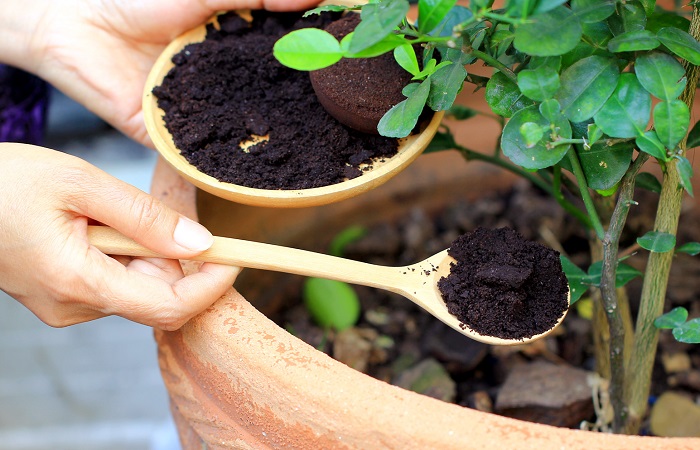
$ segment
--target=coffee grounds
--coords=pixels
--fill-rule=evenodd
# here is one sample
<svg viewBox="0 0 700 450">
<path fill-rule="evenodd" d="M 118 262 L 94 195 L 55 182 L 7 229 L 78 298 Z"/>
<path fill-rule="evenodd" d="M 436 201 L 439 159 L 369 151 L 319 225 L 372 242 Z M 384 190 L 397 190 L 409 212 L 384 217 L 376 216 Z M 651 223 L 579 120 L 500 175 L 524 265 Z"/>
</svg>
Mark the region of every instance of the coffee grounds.
<svg viewBox="0 0 700 450">
<path fill-rule="evenodd" d="M 464 234 L 453 242 L 448 252 L 456 261 L 452 266 L 449 275 L 439 280 L 438 285 L 449 312 L 454 315 L 465 325 L 481 334 L 507 339 L 523 339 L 545 332 L 554 326 L 568 306 L 568 284 L 557 252 L 536 242 L 526 241 L 521 235 L 511 228 L 488 229 L 480 227 L 470 233 Z"/>
<path fill-rule="evenodd" d="M 362 175 L 360 165 L 396 155 L 398 145 L 395 139 L 359 133 L 340 124 L 327 113 L 315 97 L 308 74 L 282 66 L 272 55 L 273 44 L 283 35 L 295 29 L 307 27 L 322 28 L 336 18 L 326 14 L 301 18 L 301 14 L 254 11 L 252 24 L 232 12 L 219 17 L 220 31 L 209 25 L 205 41 L 188 45 L 173 58 L 174 67 L 153 91 L 164 114 L 164 121 L 176 145 L 186 159 L 201 171 L 221 181 L 261 189 L 304 189 L 331 185 Z M 270 138 L 242 150 L 241 144 L 266 135 Z"/>
</svg>

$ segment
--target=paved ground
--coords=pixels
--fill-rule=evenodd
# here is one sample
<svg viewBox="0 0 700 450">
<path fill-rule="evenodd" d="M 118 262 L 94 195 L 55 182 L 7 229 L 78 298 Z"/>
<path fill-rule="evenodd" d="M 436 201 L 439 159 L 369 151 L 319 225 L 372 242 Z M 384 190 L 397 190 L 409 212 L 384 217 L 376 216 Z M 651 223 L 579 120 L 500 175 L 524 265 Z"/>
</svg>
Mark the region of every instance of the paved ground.
<svg viewBox="0 0 700 450">
<path fill-rule="evenodd" d="M 169 414 L 166 395 L 157 366 L 156 351 L 151 329 L 119 318 L 108 318 L 63 329 L 54 329 L 47 326 L 0 290 L 0 450 L 177 450 L 179 446 Z M 154 152 L 137 145 L 110 129 L 81 107 L 61 96 L 54 96 L 51 113 L 47 146 L 80 156 L 119 178 L 148 191 L 155 158 Z"/>
</svg>

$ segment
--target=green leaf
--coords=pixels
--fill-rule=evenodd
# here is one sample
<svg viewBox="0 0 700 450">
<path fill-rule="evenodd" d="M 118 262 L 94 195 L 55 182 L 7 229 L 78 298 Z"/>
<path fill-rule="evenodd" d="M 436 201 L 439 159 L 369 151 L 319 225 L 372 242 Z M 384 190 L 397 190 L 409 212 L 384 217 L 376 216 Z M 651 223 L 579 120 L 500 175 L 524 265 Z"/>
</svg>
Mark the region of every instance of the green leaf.
<svg viewBox="0 0 700 450">
<path fill-rule="evenodd" d="M 520 132 L 527 147 L 530 148 L 534 147 L 541 140 L 544 135 L 544 131 L 542 126 L 532 122 L 525 122 L 520 127 Z"/>
<path fill-rule="evenodd" d="M 669 150 L 673 150 L 685 136 L 688 130 L 690 119 L 690 112 L 686 104 L 682 100 L 660 101 L 654 108 L 653 114 L 654 122 L 654 126 L 658 138 Z"/>
<path fill-rule="evenodd" d="M 655 11 L 656 4 L 656 0 L 639 0 L 642 5 L 647 16 L 648 16 L 652 15 Z"/>
<path fill-rule="evenodd" d="M 329 246 L 329 254 L 340 257 L 344 256 L 346 246 L 364 237 L 367 233 L 367 228 L 358 225 L 354 225 L 344 229 L 334 237 Z"/>
<path fill-rule="evenodd" d="M 604 132 L 599 126 L 594 123 L 588 124 L 587 129 L 588 145 L 591 146 L 594 144 L 603 136 Z"/>
<path fill-rule="evenodd" d="M 424 151 L 424 154 L 442 151 L 447 150 L 451 150 L 457 147 L 457 145 L 451 132 L 446 128 L 444 128 L 444 131 L 438 131 L 434 136 L 428 146 Z"/>
<path fill-rule="evenodd" d="M 626 264 L 618 262 L 618 266 L 616 272 L 616 278 L 615 283 L 617 289 L 624 286 L 629 282 L 634 279 L 642 276 L 642 272 Z M 602 261 L 599 261 L 592 264 L 589 268 L 587 282 L 591 285 L 596 286 L 600 286 L 602 271 Z"/>
<path fill-rule="evenodd" d="M 563 255 L 560 255 L 561 265 L 568 282 L 570 291 L 570 304 L 572 305 L 577 302 L 588 289 L 588 285 L 586 283 L 588 279 L 588 275 L 581 269 Z"/>
<path fill-rule="evenodd" d="M 650 191 L 655 193 L 660 194 L 661 190 L 661 184 L 655 176 L 650 173 L 646 172 L 641 172 L 636 176 L 635 180 L 636 186 Z"/>
<path fill-rule="evenodd" d="M 402 45 L 406 45 L 407 40 L 402 36 L 392 34 L 388 35 L 378 42 L 357 53 L 350 52 L 350 44 L 354 35 L 354 32 L 350 32 L 341 40 L 340 44 L 345 58 L 369 58 L 378 56 L 389 52 Z"/>
<path fill-rule="evenodd" d="M 627 171 L 631 162 L 633 154 L 633 146 L 629 143 L 620 143 L 613 146 L 609 146 L 604 143 L 594 143 L 590 149 L 577 152 L 588 184 L 591 188 L 602 191 L 613 188 L 622 178 Z"/>
<path fill-rule="evenodd" d="M 358 9 L 358 6 L 353 6 L 331 5 L 323 5 L 325 6 L 320 6 L 305 12 L 302 17 L 306 18 L 312 15 L 319 14 L 323 12 L 342 12 L 347 10 L 351 10 Z"/>
<path fill-rule="evenodd" d="M 688 32 L 690 21 L 685 17 L 679 15 L 672 11 L 667 11 L 661 8 L 657 8 L 648 18 L 646 28 L 647 29 L 653 32 L 658 32 L 661 28 L 670 27 L 676 28 Z"/>
<path fill-rule="evenodd" d="M 536 15 L 545 13 L 567 2 L 565 0 L 538 0 L 532 12 L 532 15 Z"/>
<path fill-rule="evenodd" d="M 668 101 L 676 99 L 682 92 L 687 82 L 683 66 L 673 57 L 667 54 L 658 52 L 653 52 L 641 55 L 636 59 L 635 66 L 635 71 L 642 86 L 653 95 L 661 100 Z"/>
<path fill-rule="evenodd" d="M 489 47 L 496 58 L 502 57 L 511 46 L 513 42 L 515 35 L 510 29 L 498 29 L 491 35 L 491 39 L 489 41 Z"/>
<path fill-rule="evenodd" d="M 559 75 L 557 70 L 551 67 L 543 66 L 536 69 L 526 69 L 519 72 L 517 76 L 519 89 L 527 97 L 537 101 L 543 101 L 552 98 L 558 90 L 560 86 Z"/>
<path fill-rule="evenodd" d="M 585 41 L 581 41 L 573 50 L 561 56 L 562 60 L 561 67 L 562 71 L 567 69 L 577 62 L 583 59 L 593 55 L 610 57 L 614 55 L 607 51 L 607 47 L 603 50 Z"/>
<path fill-rule="evenodd" d="M 681 307 L 677 307 L 657 318 L 654 322 L 654 326 L 659 329 L 671 329 L 679 326 L 685 323 L 688 316 L 688 312 L 685 308 Z"/>
<path fill-rule="evenodd" d="M 354 325 L 360 317 L 360 303 L 356 293 L 351 286 L 343 282 L 318 278 L 307 278 L 303 287 L 303 298 L 305 306 L 316 323 L 323 328 L 330 328 L 341 331 Z"/>
<path fill-rule="evenodd" d="M 561 108 L 557 100 L 553 99 L 549 99 L 541 103 L 539 107 L 539 110 L 543 117 L 551 123 L 556 123 L 564 118 L 561 112 Z"/>
<path fill-rule="evenodd" d="M 504 117 L 509 118 L 516 112 L 534 103 L 523 95 L 520 91 L 516 83 L 512 82 L 508 77 L 501 72 L 496 72 L 489 80 L 486 87 L 485 98 L 487 103 L 493 112 L 498 115 Z"/>
<path fill-rule="evenodd" d="M 410 95 L 407 99 L 392 107 L 381 119 L 378 125 L 378 131 L 381 136 L 400 138 L 408 136 L 416 125 L 426 103 L 430 90 L 430 79 L 428 78 L 421 83 Z"/>
<path fill-rule="evenodd" d="M 700 242 L 691 242 L 689 243 L 684 244 L 676 249 L 677 254 L 678 253 L 684 253 L 688 254 L 692 256 L 697 256 L 700 252 Z"/>
<path fill-rule="evenodd" d="M 575 63 L 564 71 L 561 76 L 561 87 L 556 97 L 562 107 L 563 113 L 573 122 L 582 122 L 594 116 L 615 90 L 620 74 L 615 59 L 598 56 L 591 56 Z"/>
<path fill-rule="evenodd" d="M 412 45 L 408 44 L 404 44 L 394 49 L 394 57 L 398 64 L 408 72 L 415 76 L 421 72 L 415 51 Z"/>
<path fill-rule="evenodd" d="M 594 117 L 595 122 L 608 136 L 619 138 L 632 138 L 643 134 L 649 121 L 652 102 L 650 95 L 639 82 L 633 73 L 623 73 L 620 77 L 613 93 Z"/>
<path fill-rule="evenodd" d="M 636 144 L 639 149 L 662 161 L 668 161 L 669 157 L 667 156 L 666 149 L 657 136 L 655 131 L 651 130 L 646 132 L 642 136 L 638 136 L 635 141 Z"/>
<path fill-rule="evenodd" d="M 474 16 L 471 10 L 466 7 L 457 5 L 452 7 L 447 13 L 443 20 L 435 29 L 430 32 L 431 35 L 444 37 L 452 35 L 454 26 L 472 21 Z"/>
<path fill-rule="evenodd" d="M 546 13 L 533 17 L 527 22 L 515 28 L 515 36 L 513 44 L 518 51 L 534 56 L 553 56 L 562 55 L 574 49 L 579 42 L 582 35 L 582 28 L 577 16 L 564 6 L 560 6 Z"/>
<path fill-rule="evenodd" d="M 686 190 L 691 197 L 693 196 L 693 188 L 692 183 L 690 180 L 693 174 L 693 170 L 692 165 L 688 159 L 682 156 L 678 155 L 674 156 L 677 160 L 676 168 L 678 171 L 682 187 Z"/>
<path fill-rule="evenodd" d="M 612 33 L 605 22 L 598 22 L 596 23 L 584 23 L 583 26 L 584 40 L 601 52 L 605 51 L 607 54 L 607 44 L 613 37 Z M 600 55 L 602 53 L 596 53 Z"/>
<path fill-rule="evenodd" d="M 693 126 L 688 135 L 686 143 L 686 148 L 689 149 L 694 148 L 700 146 L 700 122 L 696 122 Z"/>
<path fill-rule="evenodd" d="M 502 146 L 503 152 L 513 163 L 530 170 L 542 169 L 557 164 L 566 154 L 571 145 L 560 145 L 550 149 L 544 139 L 531 147 L 521 134 L 521 127 L 527 123 L 533 123 L 543 127 L 549 127 L 551 122 L 541 114 L 535 105 L 516 112 L 504 128 L 502 138 Z M 572 133 L 570 123 L 563 118 L 551 125 L 555 127 L 562 138 L 570 138 Z"/>
<path fill-rule="evenodd" d="M 651 50 L 659 46 L 660 42 L 653 33 L 647 30 L 638 30 L 623 33 L 613 38 L 608 42 L 607 46 L 610 51 L 614 53 L 623 52 L 640 51 Z"/>
<path fill-rule="evenodd" d="M 413 80 L 421 80 L 435 73 L 439 69 L 454 64 L 450 61 L 444 61 L 437 64 L 437 60 L 431 58 L 426 64 L 422 71 L 421 71 L 413 77 Z"/>
<path fill-rule="evenodd" d="M 695 318 L 673 329 L 672 332 L 673 335 L 676 340 L 683 343 L 696 344 L 700 343 L 700 318 Z"/>
<path fill-rule="evenodd" d="M 458 120 L 466 120 L 476 116 L 479 114 L 478 110 L 458 104 L 454 104 L 446 113 L 446 116 L 451 119 Z"/>
<path fill-rule="evenodd" d="M 636 239 L 637 243 L 643 248 L 652 252 L 661 253 L 669 252 L 675 247 L 676 239 L 675 235 L 668 233 L 656 231 L 650 231 L 643 236 Z"/>
<path fill-rule="evenodd" d="M 637 1 L 628 1 L 619 8 L 619 15 L 612 15 L 608 20 L 608 25 L 613 33 L 613 34 L 618 35 L 626 32 L 637 31 L 645 29 L 647 19 L 646 14 L 641 4 Z"/>
<path fill-rule="evenodd" d="M 657 33 L 657 37 L 670 51 L 694 65 L 700 65 L 700 43 L 685 31 L 672 27 L 661 28 Z"/>
<path fill-rule="evenodd" d="M 593 23 L 603 21 L 615 12 L 615 2 L 612 0 L 571 0 L 571 6 L 573 11 L 579 18 L 580 22 Z"/>
<path fill-rule="evenodd" d="M 354 30 L 354 34 L 349 46 L 350 53 L 358 53 L 367 48 L 379 42 L 393 31 L 405 19 L 410 7 L 408 0 L 384 0 L 376 3 L 368 3 L 362 7 L 361 16 L 362 20 Z"/>
<path fill-rule="evenodd" d="M 418 7 L 419 14 L 418 17 L 418 28 L 423 33 L 428 33 L 436 28 L 443 20 L 452 7 L 456 4 L 457 0 L 420 0 Z"/>
<path fill-rule="evenodd" d="M 310 71 L 327 67 L 336 63 L 344 56 L 339 43 L 336 38 L 326 31 L 315 28 L 304 28 L 292 32 L 284 36 L 276 42 L 273 48 L 273 54 L 280 63 L 295 70 Z"/>
<path fill-rule="evenodd" d="M 460 64 L 448 64 L 435 71 L 430 77 L 430 84 L 431 82 L 430 92 L 427 103 L 430 108 L 435 111 L 440 111 L 448 109 L 453 105 L 458 94 L 461 90 L 468 71 Z"/>
<path fill-rule="evenodd" d="M 558 72 L 560 70 L 562 57 L 558 56 L 538 57 L 536 56 L 532 57 L 527 67 L 530 69 L 537 69 L 547 67 L 554 69 Z"/>
</svg>

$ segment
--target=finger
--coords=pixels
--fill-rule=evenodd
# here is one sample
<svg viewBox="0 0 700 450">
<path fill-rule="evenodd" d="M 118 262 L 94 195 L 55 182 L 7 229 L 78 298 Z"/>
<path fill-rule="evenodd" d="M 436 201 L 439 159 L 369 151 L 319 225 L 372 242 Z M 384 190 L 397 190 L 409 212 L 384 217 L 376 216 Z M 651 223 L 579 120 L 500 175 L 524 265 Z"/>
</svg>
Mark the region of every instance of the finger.
<svg viewBox="0 0 700 450">
<path fill-rule="evenodd" d="M 171 258 L 189 258 L 209 248 L 213 242 L 213 236 L 205 227 L 171 209 L 157 199 L 130 185 L 115 178 L 96 168 L 85 163 L 82 168 L 86 173 L 80 180 L 80 190 L 74 189 L 65 194 L 68 198 L 66 203 L 73 213 L 91 218 L 112 227 L 150 249 Z"/>
<path fill-rule="evenodd" d="M 214 11 L 221 10 L 248 9 L 266 9 L 272 11 L 298 11 L 314 7 L 320 3 L 320 0 L 217 0 L 208 2 L 208 6 Z"/>
<path fill-rule="evenodd" d="M 176 282 L 184 277 L 184 273 L 180 264 L 179 261 L 159 258 L 133 258 L 126 266 L 129 270 L 134 270 L 143 274 L 155 277 L 172 284 Z"/>
<path fill-rule="evenodd" d="M 169 272 L 172 268 L 161 266 L 166 260 L 155 259 L 151 261 L 139 260 L 135 267 L 125 267 L 91 247 L 86 264 L 85 280 L 89 283 L 94 283 L 87 289 L 99 298 L 97 308 L 104 315 L 118 315 L 133 321 L 165 330 L 173 330 L 179 328 L 188 320 L 205 309 L 225 293 L 232 285 L 240 269 L 234 267 L 215 264 L 203 264 L 199 271 L 174 281 L 174 272 Z"/>
</svg>

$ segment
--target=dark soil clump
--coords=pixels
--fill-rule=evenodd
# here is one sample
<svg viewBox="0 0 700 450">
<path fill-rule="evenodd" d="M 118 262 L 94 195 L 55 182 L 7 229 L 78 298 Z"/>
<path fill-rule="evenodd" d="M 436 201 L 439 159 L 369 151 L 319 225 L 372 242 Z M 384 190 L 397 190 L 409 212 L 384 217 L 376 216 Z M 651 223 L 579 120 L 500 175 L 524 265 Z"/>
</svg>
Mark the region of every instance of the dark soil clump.
<svg viewBox="0 0 700 450">
<path fill-rule="evenodd" d="M 527 241 L 513 229 L 504 227 L 496 229 L 478 228 L 472 232 L 461 236 L 453 242 L 448 253 L 457 261 L 452 266 L 450 275 L 441 279 L 438 285 L 449 311 L 470 328 L 482 334 L 507 339 L 517 339 L 528 338 L 549 330 L 557 321 L 568 307 L 568 286 L 557 252 L 536 242 Z"/>
<path fill-rule="evenodd" d="M 177 147 L 193 166 L 221 181 L 261 189 L 305 189 L 335 184 L 362 175 L 360 165 L 395 155 L 398 145 L 395 139 L 359 133 L 340 124 L 326 112 L 315 96 L 307 73 L 293 70 L 280 65 L 272 54 L 273 45 L 281 36 L 295 29 L 307 27 L 323 27 L 334 19 L 328 14 L 301 19 L 300 14 L 255 11 L 251 25 L 233 12 L 219 17 L 220 31 L 209 25 L 204 42 L 189 45 L 173 58 L 175 66 L 153 92 L 165 114 L 164 119 Z M 267 134 L 270 138 L 251 146 L 245 151 L 239 146 Z"/>
<path fill-rule="evenodd" d="M 311 72 L 310 77 L 312 84 L 319 99 L 325 108 L 342 123 L 361 132 L 378 134 L 377 125 L 386 112 L 406 98 L 402 93 L 403 88 L 411 82 L 411 74 L 398 65 L 391 52 L 372 58 L 346 58 L 329 67 Z M 325 30 L 340 40 L 353 31 L 360 22 L 360 14 L 351 13 L 327 26 Z"/>
</svg>

